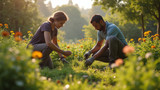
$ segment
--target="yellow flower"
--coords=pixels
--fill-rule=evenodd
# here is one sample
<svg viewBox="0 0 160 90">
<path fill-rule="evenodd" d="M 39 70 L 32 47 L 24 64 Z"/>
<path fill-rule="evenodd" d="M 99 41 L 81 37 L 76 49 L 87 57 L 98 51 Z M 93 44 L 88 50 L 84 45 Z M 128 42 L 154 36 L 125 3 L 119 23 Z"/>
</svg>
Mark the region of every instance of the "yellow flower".
<svg viewBox="0 0 160 90">
<path fill-rule="evenodd" d="M 40 51 L 35 51 L 33 52 L 32 53 L 32 58 L 40 58 L 38 59 L 42 58 L 43 55 L 42 54 Z"/>
<path fill-rule="evenodd" d="M 31 31 L 27 31 L 27 33 L 31 33 Z"/>
<path fill-rule="evenodd" d="M 151 31 L 148 31 L 148 33 L 151 33 Z"/>
<path fill-rule="evenodd" d="M 83 48 L 83 45 L 79 46 L 82 48 Z"/>
<path fill-rule="evenodd" d="M 138 41 L 141 41 L 142 39 L 143 38 L 138 38 Z"/>
<path fill-rule="evenodd" d="M 149 32 L 144 32 L 144 36 L 148 36 L 149 34 Z"/>
<path fill-rule="evenodd" d="M 135 39 L 130 39 L 130 41 L 133 41 Z"/>
<path fill-rule="evenodd" d="M 14 31 L 10 31 L 10 33 L 14 33 Z"/>
</svg>

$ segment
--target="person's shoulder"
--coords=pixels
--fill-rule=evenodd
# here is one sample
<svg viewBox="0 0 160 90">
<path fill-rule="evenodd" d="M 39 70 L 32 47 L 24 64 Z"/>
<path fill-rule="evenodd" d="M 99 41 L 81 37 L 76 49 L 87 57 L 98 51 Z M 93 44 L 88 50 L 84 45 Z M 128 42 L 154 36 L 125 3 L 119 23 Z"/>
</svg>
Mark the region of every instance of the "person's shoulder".
<svg viewBox="0 0 160 90">
<path fill-rule="evenodd" d="M 50 25 L 50 22 L 46 21 L 45 23 L 44 21 L 42 25 Z"/>
</svg>

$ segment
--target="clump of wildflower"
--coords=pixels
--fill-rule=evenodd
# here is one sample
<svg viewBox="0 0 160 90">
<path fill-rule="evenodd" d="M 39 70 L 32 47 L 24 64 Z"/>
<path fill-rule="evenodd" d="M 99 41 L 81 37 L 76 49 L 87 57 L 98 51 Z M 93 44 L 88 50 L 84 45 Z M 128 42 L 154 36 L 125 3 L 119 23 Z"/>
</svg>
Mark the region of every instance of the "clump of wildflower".
<svg viewBox="0 0 160 90">
<path fill-rule="evenodd" d="M 135 51 L 134 47 L 129 46 L 125 46 L 123 49 L 123 53 L 125 53 L 127 55 L 133 53 Z"/>
<path fill-rule="evenodd" d="M 157 48 L 154 46 L 154 45 L 150 47 L 152 48 Z"/>
<path fill-rule="evenodd" d="M 142 39 L 143 38 L 138 38 L 138 41 L 141 41 Z"/>
<path fill-rule="evenodd" d="M 14 34 L 15 37 L 20 36 L 22 36 L 22 33 L 20 32 L 15 32 L 15 36 Z"/>
<path fill-rule="evenodd" d="M 135 39 L 130 39 L 130 41 L 133 41 Z"/>
<path fill-rule="evenodd" d="M 22 38 L 17 36 L 15 37 L 15 41 L 19 42 L 22 41 Z"/>
<path fill-rule="evenodd" d="M 32 53 L 32 58 L 42 58 L 43 55 L 42 54 L 40 51 L 35 51 L 33 52 Z"/>
<path fill-rule="evenodd" d="M 8 31 L 4 31 L 0 34 L 2 34 L 2 36 L 7 37 L 9 36 L 9 32 Z"/>
</svg>

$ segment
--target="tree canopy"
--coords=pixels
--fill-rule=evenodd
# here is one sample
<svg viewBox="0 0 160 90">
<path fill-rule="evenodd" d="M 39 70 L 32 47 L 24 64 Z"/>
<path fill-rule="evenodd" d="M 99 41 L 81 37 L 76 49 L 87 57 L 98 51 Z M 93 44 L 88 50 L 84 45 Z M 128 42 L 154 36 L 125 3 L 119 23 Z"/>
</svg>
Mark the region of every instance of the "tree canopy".
<svg viewBox="0 0 160 90">
<path fill-rule="evenodd" d="M 57 11 L 63 11 L 68 15 L 69 19 L 70 20 L 66 22 L 63 28 L 60 29 L 63 30 L 64 30 L 66 34 L 65 35 L 65 39 L 67 40 L 72 39 L 70 40 L 82 39 L 84 36 L 84 32 L 82 32 L 83 25 L 86 25 L 87 23 L 87 22 L 81 15 L 81 13 L 78 8 L 72 5 L 64 5 L 60 7 L 57 7 L 54 12 Z"/>
<path fill-rule="evenodd" d="M 17 31 L 21 30 L 22 33 L 23 31 L 23 33 L 29 30 L 32 30 L 38 27 L 36 26 L 39 26 L 39 22 L 42 20 L 38 17 L 37 7 L 36 4 L 37 0 L 0 0 L 0 21 L 1 23 L 5 23 L 9 25 L 9 30 Z"/>
</svg>

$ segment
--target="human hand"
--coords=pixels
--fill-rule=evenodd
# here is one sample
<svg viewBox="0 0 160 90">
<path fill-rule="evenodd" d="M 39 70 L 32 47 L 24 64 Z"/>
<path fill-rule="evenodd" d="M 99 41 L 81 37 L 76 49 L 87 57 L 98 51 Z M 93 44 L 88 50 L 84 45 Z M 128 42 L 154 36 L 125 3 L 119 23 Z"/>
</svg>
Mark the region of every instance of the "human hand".
<svg viewBox="0 0 160 90">
<path fill-rule="evenodd" d="M 73 53 L 70 51 L 63 51 L 63 55 L 68 56 L 69 56 Z"/>
<path fill-rule="evenodd" d="M 84 56 L 85 60 L 88 59 L 91 54 L 91 51 L 89 51 L 85 53 Z"/>
<path fill-rule="evenodd" d="M 94 62 L 95 58 L 93 57 L 90 58 L 85 61 L 85 66 L 89 66 Z"/>
</svg>

